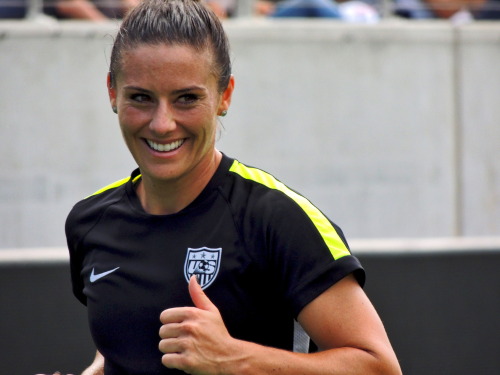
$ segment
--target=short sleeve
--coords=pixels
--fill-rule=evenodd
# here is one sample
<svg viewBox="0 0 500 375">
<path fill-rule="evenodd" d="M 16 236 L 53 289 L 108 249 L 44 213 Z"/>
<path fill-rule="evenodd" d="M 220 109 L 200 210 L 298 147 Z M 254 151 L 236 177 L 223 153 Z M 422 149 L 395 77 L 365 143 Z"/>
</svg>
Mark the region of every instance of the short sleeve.
<svg viewBox="0 0 500 375">
<path fill-rule="evenodd" d="M 295 316 L 309 303 L 337 282 L 351 273 L 355 275 L 360 285 L 364 285 L 365 273 L 358 259 L 352 255 L 341 229 L 327 218 L 324 214 L 306 199 L 295 193 L 296 195 L 275 196 L 272 205 L 268 205 L 267 215 L 268 251 L 268 257 L 272 271 L 285 297 L 285 301 L 289 304 Z"/>
</svg>

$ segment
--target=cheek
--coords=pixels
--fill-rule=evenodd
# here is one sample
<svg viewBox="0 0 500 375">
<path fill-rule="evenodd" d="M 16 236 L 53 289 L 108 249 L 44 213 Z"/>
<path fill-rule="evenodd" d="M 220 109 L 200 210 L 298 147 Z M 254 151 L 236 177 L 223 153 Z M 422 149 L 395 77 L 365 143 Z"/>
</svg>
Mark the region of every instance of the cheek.
<svg viewBox="0 0 500 375">
<path fill-rule="evenodd" d="M 215 132 L 217 128 L 217 116 L 212 107 L 208 105 L 201 107 L 197 108 L 197 110 L 185 115 L 185 117 L 180 121 L 181 125 L 183 122 L 192 132 L 205 134 L 207 136 Z"/>
<path fill-rule="evenodd" d="M 133 137 L 132 132 L 127 126 L 122 126 L 124 125 L 120 124 L 120 128 L 123 140 L 125 141 L 125 143 L 130 150 L 131 150 L 132 142 Z"/>
<path fill-rule="evenodd" d="M 218 126 L 217 117 L 211 117 L 209 120 L 208 118 L 204 128 L 204 130 L 205 136 L 211 141 L 213 140 L 217 132 Z"/>
<path fill-rule="evenodd" d="M 119 110 L 118 117 L 119 124 L 123 131 L 132 132 L 140 128 L 149 122 L 149 114 L 143 111 L 140 111 L 132 107 L 122 106 L 121 110 Z"/>
</svg>

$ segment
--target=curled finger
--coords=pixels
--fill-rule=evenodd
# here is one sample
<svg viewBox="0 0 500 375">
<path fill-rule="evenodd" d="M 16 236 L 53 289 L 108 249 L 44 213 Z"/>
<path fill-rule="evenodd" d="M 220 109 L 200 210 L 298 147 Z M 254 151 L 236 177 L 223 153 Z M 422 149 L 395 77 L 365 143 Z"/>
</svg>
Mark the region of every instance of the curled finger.
<svg viewBox="0 0 500 375">
<path fill-rule="evenodd" d="M 176 354 L 181 354 L 185 352 L 187 348 L 186 344 L 186 340 L 178 338 L 168 338 L 160 340 L 158 347 L 161 352 L 165 354 L 173 353 Z"/>
<path fill-rule="evenodd" d="M 159 334 L 160 338 L 164 339 L 173 338 L 179 337 L 181 334 L 181 325 L 176 323 L 171 323 L 169 324 L 165 324 L 160 327 Z"/>
</svg>

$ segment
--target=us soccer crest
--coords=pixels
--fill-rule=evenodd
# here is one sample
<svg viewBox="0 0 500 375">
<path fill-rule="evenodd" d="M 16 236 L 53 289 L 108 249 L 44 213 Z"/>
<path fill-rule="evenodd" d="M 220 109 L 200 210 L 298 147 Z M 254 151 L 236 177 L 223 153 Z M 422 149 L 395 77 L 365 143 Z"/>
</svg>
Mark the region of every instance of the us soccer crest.
<svg viewBox="0 0 500 375">
<path fill-rule="evenodd" d="M 215 279 L 218 273 L 220 266 L 222 248 L 211 249 L 213 248 L 202 247 L 197 249 L 188 248 L 185 263 L 184 272 L 186 279 L 188 282 L 193 275 L 197 276 L 198 282 L 203 290 L 207 288 Z"/>
</svg>

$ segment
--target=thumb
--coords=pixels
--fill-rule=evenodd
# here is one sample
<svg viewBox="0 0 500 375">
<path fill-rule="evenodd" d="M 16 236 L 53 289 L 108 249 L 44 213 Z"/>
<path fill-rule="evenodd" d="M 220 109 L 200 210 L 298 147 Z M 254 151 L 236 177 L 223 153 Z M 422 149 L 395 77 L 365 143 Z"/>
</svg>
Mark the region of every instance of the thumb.
<svg viewBox="0 0 500 375">
<path fill-rule="evenodd" d="M 190 277 L 188 289 L 189 287 L 189 293 L 192 300 L 195 306 L 200 309 L 208 311 L 218 311 L 217 307 L 214 305 L 206 295 L 199 284 L 195 275 Z"/>
</svg>

